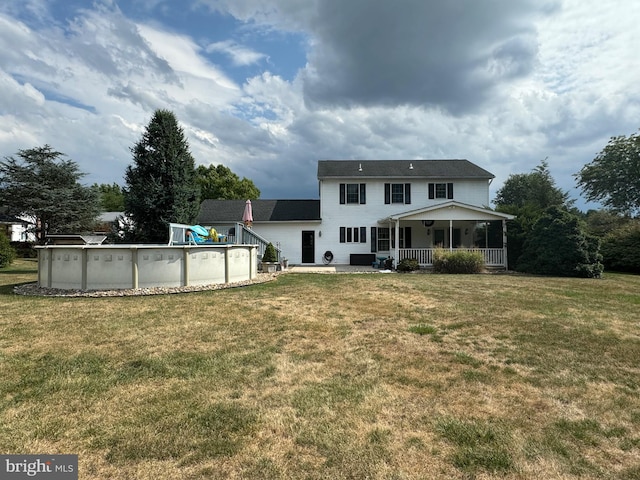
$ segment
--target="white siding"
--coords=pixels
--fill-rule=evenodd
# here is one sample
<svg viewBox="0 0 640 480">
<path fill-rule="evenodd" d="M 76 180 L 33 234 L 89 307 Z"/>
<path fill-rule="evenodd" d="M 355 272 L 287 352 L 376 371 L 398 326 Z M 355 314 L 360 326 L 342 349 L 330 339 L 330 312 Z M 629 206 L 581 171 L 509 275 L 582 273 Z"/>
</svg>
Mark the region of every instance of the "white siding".
<svg viewBox="0 0 640 480">
<path fill-rule="evenodd" d="M 385 180 L 380 179 L 344 178 L 332 180 L 323 179 L 320 183 L 321 212 L 322 224 L 319 228 L 322 232 L 322 237 L 317 239 L 316 256 L 319 251 L 331 250 L 334 255 L 334 262 L 349 264 L 351 253 L 371 253 L 371 227 L 393 227 L 390 225 L 377 223 L 382 219 L 395 214 L 448 202 L 450 199 L 428 199 L 428 183 L 453 183 L 454 193 L 452 200 L 480 207 L 486 207 L 489 203 L 489 184 L 486 179 L 474 180 L 438 179 L 434 180 L 397 178 Z M 340 183 L 366 183 L 366 204 L 340 204 Z M 411 183 L 411 204 L 385 204 L 385 183 Z M 366 243 L 340 243 L 340 227 L 366 227 Z M 418 228 L 413 228 L 414 241 L 427 241 L 423 237 L 426 232 Z M 393 251 L 380 251 L 375 254 L 380 257 L 393 255 Z M 465 236 L 464 242 L 469 243 L 470 239 Z"/>
<path fill-rule="evenodd" d="M 324 232 L 323 237 L 319 237 L 319 233 L 322 229 L 320 222 L 280 223 L 273 222 L 268 224 L 264 223 L 254 223 L 252 229 L 258 234 L 272 243 L 282 251 L 282 256 L 288 259 L 291 264 L 300 264 L 302 261 L 302 231 L 314 231 L 316 244 L 315 253 L 315 263 L 321 263 L 323 254 L 325 250 L 319 251 L 320 246 L 319 241 L 324 239 Z"/>
</svg>

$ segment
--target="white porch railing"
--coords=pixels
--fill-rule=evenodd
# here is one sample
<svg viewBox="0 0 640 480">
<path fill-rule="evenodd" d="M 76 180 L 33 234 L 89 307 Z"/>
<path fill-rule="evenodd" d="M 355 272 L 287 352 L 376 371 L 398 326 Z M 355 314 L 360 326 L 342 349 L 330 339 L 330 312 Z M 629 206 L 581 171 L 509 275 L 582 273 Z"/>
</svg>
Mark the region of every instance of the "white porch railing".
<svg viewBox="0 0 640 480">
<path fill-rule="evenodd" d="M 483 254 L 486 266 L 491 267 L 505 267 L 505 251 L 501 248 L 455 248 L 450 251 L 456 251 L 479 252 Z M 411 248 L 407 249 L 400 249 L 398 262 L 404 259 L 417 259 L 419 264 L 422 266 L 429 266 L 433 265 L 433 254 L 436 249 L 430 248 Z M 444 250 L 449 251 L 449 249 Z"/>
</svg>

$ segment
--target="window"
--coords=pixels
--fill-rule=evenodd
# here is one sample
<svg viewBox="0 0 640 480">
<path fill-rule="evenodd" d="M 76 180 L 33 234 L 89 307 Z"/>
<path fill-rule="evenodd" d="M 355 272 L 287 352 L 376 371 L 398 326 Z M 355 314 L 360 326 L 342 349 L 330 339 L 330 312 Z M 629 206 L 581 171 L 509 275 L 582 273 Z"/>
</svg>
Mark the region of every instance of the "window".
<svg viewBox="0 0 640 480">
<path fill-rule="evenodd" d="M 340 243 L 366 243 L 366 227 L 340 227 Z"/>
<path fill-rule="evenodd" d="M 377 228 L 377 251 L 390 251 L 391 247 L 390 246 L 390 228 Z"/>
<path fill-rule="evenodd" d="M 411 204 L 411 184 L 409 183 L 402 184 L 402 183 L 393 184 L 389 183 L 385 183 L 385 204 L 393 204 L 397 203 L 404 204 Z"/>
<path fill-rule="evenodd" d="M 386 228 L 371 227 L 371 252 L 376 253 L 374 252 L 382 251 L 384 252 L 389 251 L 395 248 L 395 240 L 394 229 Z M 399 248 L 412 248 L 411 241 L 411 227 L 399 227 Z"/>
<path fill-rule="evenodd" d="M 429 199 L 453 199 L 453 183 L 428 183 L 428 193 Z"/>
<path fill-rule="evenodd" d="M 339 198 L 340 204 L 366 204 L 366 184 L 362 183 L 362 184 L 353 183 L 355 184 L 347 184 L 341 183 L 339 186 Z"/>
</svg>

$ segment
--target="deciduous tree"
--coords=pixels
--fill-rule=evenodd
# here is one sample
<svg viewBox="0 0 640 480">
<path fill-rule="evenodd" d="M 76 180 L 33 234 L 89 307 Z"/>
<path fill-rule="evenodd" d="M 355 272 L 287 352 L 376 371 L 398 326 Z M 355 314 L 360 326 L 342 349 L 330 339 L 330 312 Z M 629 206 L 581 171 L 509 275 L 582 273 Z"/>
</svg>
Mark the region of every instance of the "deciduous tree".
<svg viewBox="0 0 640 480">
<path fill-rule="evenodd" d="M 120 212 L 124 210 L 124 195 L 122 187 L 116 183 L 111 184 L 94 184 L 93 187 L 99 192 L 100 204 L 103 212 Z"/>
<path fill-rule="evenodd" d="M 633 135 L 612 137 L 609 142 L 593 161 L 586 165 L 576 174 L 577 182 L 587 200 L 600 202 L 604 206 L 627 215 L 633 216 L 640 214 L 640 134 L 631 134 Z"/>
<path fill-rule="evenodd" d="M 217 200 L 222 199 L 230 200 L 249 199 L 253 200 L 259 198 L 260 194 L 260 190 L 255 186 L 253 182 L 245 177 L 241 179 L 227 167 L 223 165 L 210 165 L 209 167 L 201 166 L 197 167 L 197 181 L 201 191 L 201 199 L 213 199 Z"/>
</svg>

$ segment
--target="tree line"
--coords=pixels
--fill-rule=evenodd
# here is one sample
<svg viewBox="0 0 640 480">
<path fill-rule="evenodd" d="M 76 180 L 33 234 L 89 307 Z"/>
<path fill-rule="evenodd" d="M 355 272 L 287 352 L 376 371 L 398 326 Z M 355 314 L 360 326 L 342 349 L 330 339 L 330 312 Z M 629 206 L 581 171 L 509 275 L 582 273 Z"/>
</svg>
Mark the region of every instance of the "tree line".
<svg viewBox="0 0 640 480">
<path fill-rule="evenodd" d="M 257 199 L 261 193 L 251 180 L 240 178 L 224 165 L 196 166 L 183 131 L 173 113 L 167 110 L 156 110 L 139 141 L 131 148 L 133 163 L 126 168 L 124 187 L 115 183 L 85 186 L 79 183 L 84 176 L 77 164 L 48 145 L 19 151 L 15 157 L 6 157 L 0 164 L 0 204 L 9 214 L 26 215 L 35 219 L 34 231 L 38 242 L 43 243 L 48 234 L 92 231 L 99 213 L 108 211 L 125 212 L 112 241 L 165 243 L 169 223 L 194 224 L 202 199 Z M 531 172 L 511 175 L 497 192 L 494 200 L 495 210 L 516 215 L 507 230 L 509 264 L 512 269 L 533 273 L 590 277 L 599 276 L 604 268 L 640 273 L 640 134 L 613 137 L 594 159 L 574 175 L 586 200 L 599 202 L 605 208 L 584 213 L 576 209 L 568 193 L 556 187 L 545 159 Z"/>
</svg>

